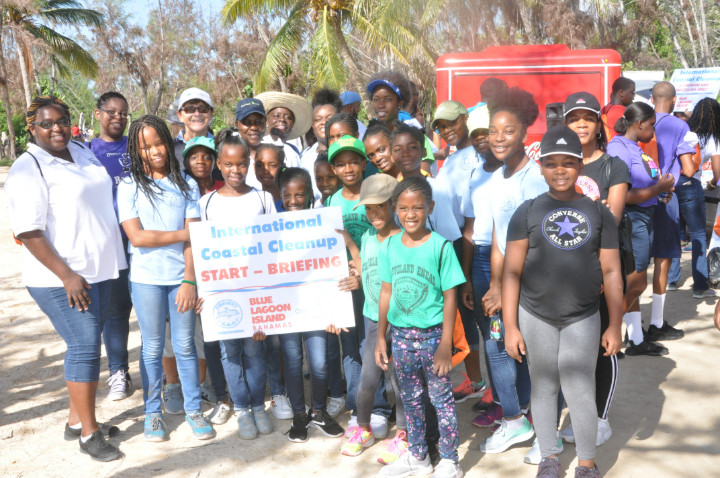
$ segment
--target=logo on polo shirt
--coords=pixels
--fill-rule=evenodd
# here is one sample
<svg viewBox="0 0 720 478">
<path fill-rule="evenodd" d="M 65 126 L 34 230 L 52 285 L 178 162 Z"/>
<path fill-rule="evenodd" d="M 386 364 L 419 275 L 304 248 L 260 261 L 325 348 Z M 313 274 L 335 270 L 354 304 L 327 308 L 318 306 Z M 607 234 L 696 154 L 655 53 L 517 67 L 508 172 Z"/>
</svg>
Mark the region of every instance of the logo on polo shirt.
<svg viewBox="0 0 720 478">
<path fill-rule="evenodd" d="M 547 214 L 542 221 L 542 231 L 545 238 L 554 246 L 560 249 L 567 250 L 575 249 L 583 245 L 589 238 L 591 234 L 591 227 L 587 216 L 583 213 L 575 209 L 569 208 L 559 208 Z"/>
<path fill-rule="evenodd" d="M 242 309 L 238 303 L 230 299 L 226 299 L 218 302 L 214 307 L 212 315 L 215 322 L 219 327 L 226 329 L 232 329 L 238 326 L 242 321 L 243 317 L 243 313 Z"/>
</svg>

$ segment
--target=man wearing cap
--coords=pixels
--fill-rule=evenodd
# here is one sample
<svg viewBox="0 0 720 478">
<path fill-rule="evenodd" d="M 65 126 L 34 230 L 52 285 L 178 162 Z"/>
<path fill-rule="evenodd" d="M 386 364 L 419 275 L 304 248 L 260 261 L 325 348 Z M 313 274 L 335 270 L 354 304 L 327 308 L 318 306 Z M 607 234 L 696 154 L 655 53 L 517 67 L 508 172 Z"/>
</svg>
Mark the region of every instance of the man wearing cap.
<svg viewBox="0 0 720 478">
<path fill-rule="evenodd" d="M 261 101 L 265 108 L 267 123 L 268 134 L 263 138 L 263 142 L 283 146 L 285 153 L 285 167 L 300 167 L 300 153 L 303 148 L 301 139 L 312 126 L 312 108 L 309 102 L 298 95 L 280 92 L 267 92 L 259 94 L 256 98 Z"/>
<path fill-rule="evenodd" d="M 177 111 L 178 119 L 183 123 L 184 127 L 177 136 L 174 141 L 175 151 L 175 155 L 180 165 L 180 169 L 183 170 L 182 158 L 182 154 L 186 144 L 189 140 L 195 137 L 202 136 L 213 137 L 209 130 L 213 117 L 213 109 L 211 100 L 209 94 L 203 90 L 194 87 L 184 90 L 181 94 L 178 100 L 179 107 Z"/>
<path fill-rule="evenodd" d="M 266 117 L 264 105 L 258 98 L 245 98 L 238 102 L 235 109 L 235 116 L 236 120 L 235 125 L 242 139 L 246 141 L 250 150 L 250 161 L 245 183 L 262 191 L 262 186 L 255 176 L 254 158 L 258 147 L 263 141 L 266 129 Z"/>
<path fill-rule="evenodd" d="M 358 115 L 361 109 L 361 98 L 359 94 L 353 91 L 346 91 L 340 94 L 340 98 L 342 102 L 342 106 L 341 111 L 352 115 L 355 119 L 358 125 L 359 139 L 363 140 L 367 128 L 365 124 L 358 119 Z"/>
</svg>

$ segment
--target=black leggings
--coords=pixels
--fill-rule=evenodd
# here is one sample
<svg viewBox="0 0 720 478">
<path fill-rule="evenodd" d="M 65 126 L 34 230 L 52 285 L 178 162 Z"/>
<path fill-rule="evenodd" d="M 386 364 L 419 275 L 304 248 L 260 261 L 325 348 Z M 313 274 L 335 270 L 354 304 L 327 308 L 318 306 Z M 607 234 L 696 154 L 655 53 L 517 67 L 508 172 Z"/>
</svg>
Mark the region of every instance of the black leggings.
<svg viewBox="0 0 720 478">
<path fill-rule="evenodd" d="M 600 344 L 599 349 L 596 368 L 596 402 L 598 417 L 606 420 L 614 396 L 618 378 L 618 362 L 617 355 L 609 356 L 604 356 L 605 350 Z M 601 337 L 609 327 L 609 314 L 604 294 L 602 294 L 600 303 Z"/>
</svg>

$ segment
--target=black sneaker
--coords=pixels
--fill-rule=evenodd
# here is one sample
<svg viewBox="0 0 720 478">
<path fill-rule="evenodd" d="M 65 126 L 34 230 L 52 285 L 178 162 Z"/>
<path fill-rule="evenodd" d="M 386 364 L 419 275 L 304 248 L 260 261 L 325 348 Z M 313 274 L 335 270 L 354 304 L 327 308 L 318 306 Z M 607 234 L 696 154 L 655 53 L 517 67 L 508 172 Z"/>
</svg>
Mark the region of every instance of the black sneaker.
<svg viewBox="0 0 720 478">
<path fill-rule="evenodd" d="M 90 455 L 93 460 L 104 462 L 112 461 L 121 457 L 122 453 L 115 447 L 106 441 L 101 431 L 97 429 L 84 444 L 81 439 L 78 439 L 81 451 L 82 452 Z"/>
<path fill-rule="evenodd" d="M 308 425 L 310 420 L 306 412 L 302 412 L 300 413 L 295 413 L 292 422 L 291 429 L 287 432 L 289 441 L 301 443 L 308 441 Z"/>
<path fill-rule="evenodd" d="M 629 356 L 636 356 L 640 355 L 657 356 L 667 355 L 669 352 L 667 348 L 663 346 L 657 344 L 648 340 L 644 340 L 644 341 L 637 345 L 630 341 L 630 345 L 625 349 L 625 354 Z"/>
<path fill-rule="evenodd" d="M 673 327 L 664 321 L 662 327 L 659 328 L 651 324 L 645 335 L 646 339 L 651 341 L 674 340 L 682 339 L 684 336 L 684 331 Z"/>
<path fill-rule="evenodd" d="M 120 431 L 117 426 L 112 426 L 102 423 L 98 423 L 99 430 L 100 430 L 105 438 L 116 436 Z M 66 423 L 64 434 L 64 440 L 69 441 L 76 440 L 81 437 L 82 429 L 76 429 L 78 430 L 72 428 Z"/>
<path fill-rule="evenodd" d="M 340 437 L 344 435 L 344 429 L 328 414 L 326 410 L 321 410 L 312 411 L 309 426 L 320 430 L 325 435 L 331 437 Z"/>
</svg>

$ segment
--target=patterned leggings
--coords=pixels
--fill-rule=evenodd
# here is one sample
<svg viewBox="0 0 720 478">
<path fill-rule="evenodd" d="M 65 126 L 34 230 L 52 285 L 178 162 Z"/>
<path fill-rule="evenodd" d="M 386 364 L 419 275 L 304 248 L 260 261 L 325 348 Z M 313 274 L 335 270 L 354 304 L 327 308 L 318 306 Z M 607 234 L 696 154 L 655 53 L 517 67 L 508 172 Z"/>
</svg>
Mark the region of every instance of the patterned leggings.
<svg viewBox="0 0 720 478">
<path fill-rule="evenodd" d="M 426 425 L 425 420 L 425 412 L 422 399 L 423 389 L 423 374 L 427 384 L 430 400 L 437 413 L 440 438 L 438 447 L 441 457 L 457 462 L 459 441 L 457 414 L 449 375 L 440 378 L 433 371 L 433 359 L 442 335 L 442 326 L 435 326 L 428 329 L 392 327 L 392 352 L 398 378 L 407 424 L 409 450 L 415 457 L 421 460 L 426 456 L 428 450 L 425 438 Z"/>
</svg>

